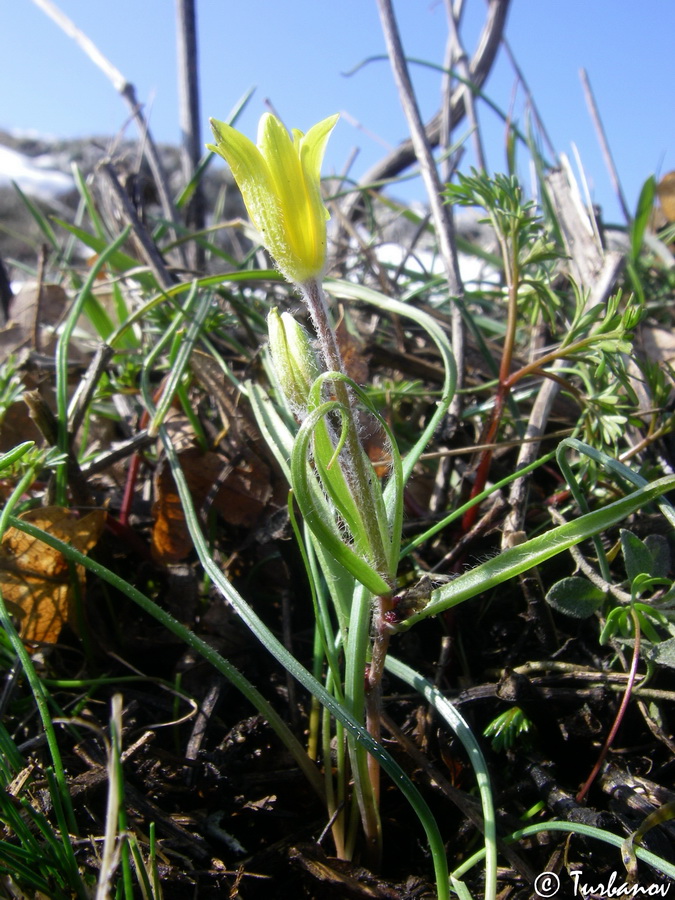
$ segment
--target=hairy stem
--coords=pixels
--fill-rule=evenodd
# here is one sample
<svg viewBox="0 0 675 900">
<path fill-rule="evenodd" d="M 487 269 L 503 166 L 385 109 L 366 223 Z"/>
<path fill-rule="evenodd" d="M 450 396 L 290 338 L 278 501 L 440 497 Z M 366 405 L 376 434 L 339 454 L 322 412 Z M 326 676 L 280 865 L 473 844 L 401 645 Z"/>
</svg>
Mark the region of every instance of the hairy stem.
<svg viewBox="0 0 675 900">
<path fill-rule="evenodd" d="M 372 555 L 371 562 L 379 574 L 391 583 L 390 561 L 386 552 L 373 498 L 371 481 L 372 475 L 359 439 L 355 407 L 348 386 L 342 381 L 337 380 L 332 383 L 336 398 L 344 408 L 348 417 L 346 439 L 342 454 L 345 474 L 363 519 Z M 330 324 L 324 291 L 317 279 L 300 286 L 316 332 L 326 370 L 346 374 L 333 329 Z"/>
<path fill-rule="evenodd" d="M 372 471 L 358 437 L 357 412 L 352 393 L 344 381 L 337 379 L 331 383 L 333 390 L 347 417 L 346 440 L 340 455 L 340 463 L 361 515 L 371 557 L 369 561 L 389 585 L 393 585 L 395 560 L 387 553 L 373 495 Z M 362 649 L 353 648 L 354 677 L 365 680 L 365 715 L 367 731 L 378 742 L 380 735 L 381 683 L 389 637 L 384 626 L 383 612 L 391 602 L 389 594 L 377 599 L 371 622 L 373 638 L 370 644 L 371 664 L 367 664 L 368 642 L 364 639 Z M 370 784 L 370 789 L 357 788 L 362 825 L 365 834 L 368 863 L 375 871 L 379 867 L 381 856 L 381 833 L 377 809 L 379 804 L 380 764 L 374 755 L 368 754 L 366 779 Z M 314 279 L 301 287 L 317 336 L 327 371 L 346 374 L 341 356 L 329 318 L 324 292 L 319 282 Z M 354 753 L 363 753 L 362 748 L 354 748 Z M 359 718 L 364 712 L 353 709 Z M 363 686 L 359 692 L 363 696 Z"/>
<path fill-rule="evenodd" d="M 384 618 L 384 612 L 392 606 L 389 598 L 378 597 L 373 615 L 373 633 L 371 657 L 371 661 L 366 674 L 366 722 L 367 728 L 372 737 L 379 742 L 381 734 L 381 717 L 382 695 L 381 687 L 385 664 L 391 633 L 387 627 Z M 370 756 L 368 762 L 369 773 L 375 799 L 379 806 L 380 790 L 380 781 L 379 764 L 374 757 Z"/>
</svg>

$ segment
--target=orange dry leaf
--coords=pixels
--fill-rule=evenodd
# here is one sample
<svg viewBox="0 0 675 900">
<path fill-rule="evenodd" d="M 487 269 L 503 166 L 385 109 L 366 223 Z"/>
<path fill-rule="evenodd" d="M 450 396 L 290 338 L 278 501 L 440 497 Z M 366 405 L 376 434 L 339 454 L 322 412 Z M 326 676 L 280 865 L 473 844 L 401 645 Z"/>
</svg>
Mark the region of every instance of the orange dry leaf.
<svg viewBox="0 0 675 900">
<path fill-rule="evenodd" d="M 358 384 L 366 384 L 369 379 L 369 368 L 370 356 L 364 352 L 364 342 L 349 331 L 343 318 L 336 327 L 336 336 L 346 373 Z"/>
<path fill-rule="evenodd" d="M 664 175 L 657 187 L 657 193 L 663 213 L 668 222 L 675 222 L 675 171 L 670 171 Z"/>
<path fill-rule="evenodd" d="M 68 563 L 63 554 L 38 539 L 33 538 L 11 526 L 5 533 L 0 544 L 0 590 L 10 612 L 17 619 L 19 633 L 26 642 L 55 643 L 64 624 L 71 619 L 71 607 L 73 603 L 73 591 Z M 86 554 L 95 546 L 103 530 L 106 514 L 104 510 L 96 510 L 80 518 L 68 509 L 57 507 L 46 507 L 28 511 L 19 517 Z M 84 567 L 73 566 L 74 574 L 83 590 L 85 576 Z"/>
</svg>

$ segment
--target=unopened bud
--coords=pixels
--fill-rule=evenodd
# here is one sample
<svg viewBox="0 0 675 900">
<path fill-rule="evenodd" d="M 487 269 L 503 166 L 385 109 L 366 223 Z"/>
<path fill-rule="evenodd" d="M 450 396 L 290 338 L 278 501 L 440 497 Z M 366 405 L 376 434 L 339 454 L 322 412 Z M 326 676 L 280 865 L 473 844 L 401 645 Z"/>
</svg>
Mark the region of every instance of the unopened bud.
<svg viewBox="0 0 675 900">
<path fill-rule="evenodd" d="M 270 351 L 273 367 L 280 386 L 287 401 L 295 412 L 302 415 L 306 412 L 310 388 L 320 373 L 320 368 L 307 331 L 287 311 L 280 314 L 275 307 L 270 313 L 267 319 Z"/>
</svg>

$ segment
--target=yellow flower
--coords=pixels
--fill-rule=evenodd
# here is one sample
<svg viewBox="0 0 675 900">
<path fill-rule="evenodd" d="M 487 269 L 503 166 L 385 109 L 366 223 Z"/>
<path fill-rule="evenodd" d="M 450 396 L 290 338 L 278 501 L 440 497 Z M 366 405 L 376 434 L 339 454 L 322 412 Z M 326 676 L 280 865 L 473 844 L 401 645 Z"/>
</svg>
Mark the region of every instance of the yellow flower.
<svg viewBox="0 0 675 900">
<path fill-rule="evenodd" d="M 294 129 L 292 139 L 280 121 L 269 113 L 260 119 L 257 146 L 245 136 L 230 126 L 214 119 L 210 120 L 216 143 L 207 146 L 227 161 L 241 192 L 251 220 L 260 233 L 263 244 L 275 260 L 280 271 L 291 282 L 302 285 L 321 277 L 325 267 L 326 245 L 326 220 L 330 217 L 323 203 L 320 188 L 320 169 L 327 141 L 339 116 L 331 116 L 313 126 L 306 134 Z"/>
</svg>

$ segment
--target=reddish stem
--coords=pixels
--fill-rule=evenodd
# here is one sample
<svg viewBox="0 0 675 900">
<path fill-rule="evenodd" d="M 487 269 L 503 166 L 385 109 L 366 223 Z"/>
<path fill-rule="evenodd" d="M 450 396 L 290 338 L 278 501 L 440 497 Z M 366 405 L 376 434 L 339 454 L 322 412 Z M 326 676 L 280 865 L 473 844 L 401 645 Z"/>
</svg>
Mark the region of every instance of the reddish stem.
<svg viewBox="0 0 675 900">
<path fill-rule="evenodd" d="M 128 526 L 136 484 L 140 467 L 141 457 L 139 453 L 134 453 L 131 459 L 127 473 L 124 492 L 118 520 L 124 526 Z M 139 427 L 141 430 L 148 426 L 149 418 L 149 414 L 145 409 L 140 416 Z"/>
<path fill-rule="evenodd" d="M 640 646 L 640 627 L 635 611 L 631 610 L 635 635 L 633 654 L 625 691 L 613 724 L 600 752 L 599 756 L 591 772 L 576 798 L 577 803 L 582 803 L 586 797 L 602 766 L 612 745 L 623 719 L 632 695 L 633 686 L 636 680 Z"/>
<path fill-rule="evenodd" d="M 496 437 L 506 401 L 514 382 L 514 377 L 510 374 L 515 344 L 518 308 L 517 301 L 519 278 L 519 268 L 517 258 L 510 260 L 506 240 L 500 239 L 508 287 L 508 305 L 505 337 L 499 372 L 499 380 L 490 422 L 481 440 L 481 444 L 493 444 Z M 472 499 L 484 490 L 486 485 L 493 453 L 492 447 L 486 447 L 481 453 L 470 498 Z M 464 533 L 468 532 L 475 524 L 478 514 L 478 505 L 473 505 L 465 514 L 462 520 L 462 528 Z"/>
<path fill-rule="evenodd" d="M 491 418 L 488 426 L 481 438 L 480 444 L 492 444 L 496 438 L 507 397 L 511 386 L 506 382 L 498 385 L 497 392 Z M 469 499 L 472 499 L 484 490 L 487 482 L 490 467 L 494 451 L 492 447 L 486 447 L 481 453 L 476 471 L 474 482 Z M 463 534 L 467 533 L 475 525 L 478 515 L 479 505 L 475 504 L 464 514 L 461 524 Z"/>
</svg>

